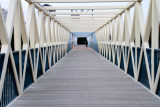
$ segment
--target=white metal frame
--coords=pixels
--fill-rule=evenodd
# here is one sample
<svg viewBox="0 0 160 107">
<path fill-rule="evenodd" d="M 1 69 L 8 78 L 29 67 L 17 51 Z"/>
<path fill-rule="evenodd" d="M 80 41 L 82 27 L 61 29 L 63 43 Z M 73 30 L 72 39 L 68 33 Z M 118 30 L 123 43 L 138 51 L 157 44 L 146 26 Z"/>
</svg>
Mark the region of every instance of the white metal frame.
<svg viewBox="0 0 160 107">
<path fill-rule="evenodd" d="M 32 77 L 35 83 L 37 81 L 37 77 L 38 61 L 41 60 L 42 64 L 43 74 L 45 73 L 46 59 L 47 57 L 49 62 L 49 67 L 51 67 L 51 55 L 53 56 L 53 60 L 55 65 L 55 53 L 57 50 L 57 54 L 61 59 L 66 53 L 67 55 L 67 48 L 69 37 L 70 31 L 68 30 L 58 22 L 51 16 L 50 16 L 42 9 L 36 4 L 34 3 L 30 0 L 28 0 L 28 10 L 27 19 L 25 23 L 24 18 L 22 7 L 21 0 L 10 0 L 9 8 L 6 22 L 5 24 L 2 14 L 2 10 L 0 5 L 0 31 L 1 33 L 0 38 L 2 42 L 1 53 L 5 53 L 5 57 L 0 82 L 0 98 L 2 97 L 2 93 L 4 85 L 5 78 L 8 62 L 9 57 L 10 57 L 17 89 L 19 95 L 23 94 L 24 90 L 24 85 L 26 72 L 27 60 L 27 59 L 29 55 L 29 60 L 31 64 L 32 76 Z M 11 41 L 13 29 L 14 27 L 14 51 L 19 51 L 19 79 L 18 76 L 14 58 L 13 57 L 13 51 L 11 48 Z M 30 49 L 34 49 L 34 52 L 37 47 L 38 51 L 37 56 L 37 61 L 32 62 Z M 26 51 L 24 66 L 23 70 L 22 68 L 22 62 L 21 51 L 24 50 Z M 43 47 L 47 47 L 45 56 L 43 59 L 42 55 L 43 53 L 44 56 L 44 52 L 42 53 L 40 48 L 45 48 Z M 35 8 L 37 8 L 39 13 L 38 19 L 37 18 L 36 20 L 35 12 Z M 21 48 L 21 41 L 22 43 L 23 43 L 23 47 Z M 36 59 L 35 56 L 35 52 L 34 54 L 34 59 Z M 35 66 L 34 68 L 33 66 L 33 62 Z M 22 38 L 22 42 L 21 40 L 21 36 Z M 39 58 L 40 55 L 40 60 Z"/>
<path fill-rule="evenodd" d="M 142 3 L 140 2 L 136 2 L 135 5 L 134 15 L 133 19 L 133 23 L 131 22 L 130 9 L 126 9 L 123 14 L 124 14 L 124 23 L 122 23 L 122 14 L 119 14 L 119 15 L 108 22 L 102 27 L 95 32 L 96 34 L 97 39 L 98 43 L 99 53 L 103 55 L 105 54 L 108 56 L 109 54 L 109 60 L 111 61 L 110 55 L 112 51 L 113 61 L 114 65 L 115 63 L 115 57 L 118 56 L 118 67 L 120 67 L 121 63 L 122 62 L 120 62 L 123 55 L 125 73 L 127 73 L 128 66 L 129 62 L 129 57 L 130 53 L 131 53 L 133 69 L 134 69 L 134 77 L 137 82 L 139 78 L 141 64 L 142 60 L 142 57 L 144 54 L 146 66 L 148 79 L 149 81 L 149 85 L 151 92 L 156 93 L 157 88 L 160 77 L 160 62 L 157 72 L 156 77 L 154 77 L 154 59 L 155 61 L 154 55 L 154 51 L 155 49 L 159 49 L 159 37 L 160 11 L 159 4 L 160 6 L 160 1 L 158 0 L 150 0 L 149 9 L 146 23 L 144 22 L 144 18 L 142 8 Z M 146 50 L 147 48 L 151 48 L 151 70 L 149 67 L 149 63 Z M 128 56 L 128 57 L 125 57 L 126 53 L 124 53 L 124 47 L 129 47 Z M 137 48 L 140 47 L 141 49 L 140 56 L 138 60 L 137 52 Z M 149 40 L 150 32 L 152 32 L 151 38 L 152 42 L 151 43 L 151 47 L 149 47 Z M 135 47 L 135 63 L 133 54 L 132 47 Z M 121 46 L 122 51 L 119 55 L 118 50 L 118 46 Z M 109 40 L 108 41 L 109 35 L 111 35 L 113 39 Z M 115 49 L 112 48 L 115 46 Z M 142 43 L 141 45 L 141 41 L 142 39 Z M 106 53 L 103 52 L 105 51 Z M 117 53 L 116 55 L 114 54 Z M 139 59 L 139 64 L 138 62 Z M 153 79 L 156 78 L 155 80 Z"/>
</svg>

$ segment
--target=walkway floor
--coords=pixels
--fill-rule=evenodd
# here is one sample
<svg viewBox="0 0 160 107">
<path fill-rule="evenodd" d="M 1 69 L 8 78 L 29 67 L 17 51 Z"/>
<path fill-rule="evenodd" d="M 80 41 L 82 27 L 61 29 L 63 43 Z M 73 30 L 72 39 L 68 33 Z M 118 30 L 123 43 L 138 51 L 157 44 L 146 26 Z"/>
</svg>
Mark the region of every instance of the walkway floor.
<svg viewBox="0 0 160 107">
<path fill-rule="evenodd" d="M 87 48 L 81 46 L 74 49 L 67 55 L 62 59 L 51 69 L 35 83 L 28 88 L 28 90 L 21 96 L 11 103 L 10 107 L 160 107 L 160 101 L 157 97 L 152 94 L 142 86 L 127 75 L 118 68 L 95 52 L 91 49 Z"/>
</svg>

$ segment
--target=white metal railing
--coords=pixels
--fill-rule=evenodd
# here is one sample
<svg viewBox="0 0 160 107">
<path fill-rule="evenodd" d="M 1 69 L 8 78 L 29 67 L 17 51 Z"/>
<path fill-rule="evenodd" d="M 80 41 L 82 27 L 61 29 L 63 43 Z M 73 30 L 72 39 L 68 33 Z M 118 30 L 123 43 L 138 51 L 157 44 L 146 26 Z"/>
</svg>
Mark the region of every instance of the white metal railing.
<svg viewBox="0 0 160 107">
<path fill-rule="evenodd" d="M 33 82 L 37 81 L 38 77 L 42 75 L 59 60 L 67 53 L 67 49 L 70 31 L 69 31 L 63 26 L 54 20 L 52 16 L 49 15 L 35 3 L 33 3 L 29 0 L 28 0 L 28 10 L 27 17 L 25 22 L 22 8 L 21 0 L 10 0 L 7 18 L 6 23 L 5 23 L 3 18 L 1 6 L 0 7 L 0 38 L 2 46 L 1 45 L 0 62 L 0 66 L 1 64 L 0 71 L 0 106 L 6 106 L 10 102 L 17 96 L 22 94 L 27 87 Z M 38 20 L 35 14 L 35 9 L 39 10 L 38 11 Z"/>
<path fill-rule="evenodd" d="M 142 2 L 144 1 L 136 2 L 135 1 L 134 9 L 133 22 L 132 24 L 131 18 L 131 14 L 130 12 L 131 8 L 126 9 L 123 14 L 119 14 L 118 16 L 111 20 L 106 24 L 95 32 L 97 38 L 99 51 L 100 53 L 101 54 L 107 58 L 119 67 L 129 74 L 135 78 L 135 80 L 140 82 L 148 88 L 154 93 L 160 96 L 160 48 L 160 24 L 160 1 L 158 0 L 150 0 L 149 7 L 149 9 L 146 22 L 144 21 L 144 17 L 142 7 Z M 123 20 L 122 15 L 124 15 L 124 22 L 123 24 Z"/>
</svg>

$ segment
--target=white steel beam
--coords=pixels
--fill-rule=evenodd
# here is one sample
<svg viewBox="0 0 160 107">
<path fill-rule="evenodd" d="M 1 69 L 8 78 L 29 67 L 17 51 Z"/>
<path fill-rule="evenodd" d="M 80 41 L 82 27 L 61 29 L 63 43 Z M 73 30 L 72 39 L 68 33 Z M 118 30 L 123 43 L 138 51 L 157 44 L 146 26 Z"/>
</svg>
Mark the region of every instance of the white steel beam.
<svg viewBox="0 0 160 107">
<path fill-rule="evenodd" d="M 66 24 L 104 24 L 106 22 L 61 22 L 61 24 L 65 25 Z"/>
<path fill-rule="evenodd" d="M 126 8 L 126 9 L 120 11 L 115 17 L 110 20 L 111 21 L 115 18 L 119 16 L 117 15 L 120 15 L 124 13 L 125 11 L 125 10 L 129 9 L 128 10 L 134 6 L 135 4 L 135 2 L 131 2 L 133 3 L 127 3 Z M 106 22 L 103 26 L 105 25 L 110 21 Z M 100 26 L 100 28 L 95 31 L 95 32 L 101 28 Z"/>
<path fill-rule="evenodd" d="M 81 23 L 61 23 L 67 25 L 67 24 L 70 25 L 68 24 L 74 25 L 72 24 L 79 25 L 86 25 L 87 24 L 92 25 L 96 25 L 101 24 L 101 25 L 105 23 L 90 23 L 92 22 L 88 23 L 84 23 L 80 22 Z"/>
<path fill-rule="evenodd" d="M 91 19 L 57 19 L 60 21 L 103 21 L 107 22 L 109 20 L 104 18 L 102 19 L 103 18 L 100 19 L 93 19 L 89 18 Z"/>
<path fill-rule="evenodd" d="M 100 24 L 105 24 L 103 23 L 99 23 L 87 22 L 63 22 L 61 23 L 66 25 L 67 24 L 93 24 L 91 25 Z"/>
<path fill-rule="evenodd" d="M 98 10 L 107 10 L 110 9 L 108 10 L 113 9 L 124 9 L 127 7 L 125 6 L 43 6 L 43 9 L 46 10 L 87 10 L 91 9 Z"/>
<path fill-rule="evenodd" d="M 97 2 L 95 3 L 100 2 L 133 2 L 142 1 L 140 0 L 33 0 L 34 2 L 39 3 L 92 3 Z"/>
<path fill-rule="evenodd" d="M 53 18 L 61 19 L 65 19 L 78 18 L 112 18 L 116 15 L 102 15 L 98 16 L 56 16 Z"/>
<path fill-rule="evenodd" d="M 102 25 L 73 25 L 69 24 L 71 25 L 66 25 L 64 26 L 71 27 L 100 27 Z"/>
<path fill-rule="evenodd" d="M 54 15 L 100 15 L 113 14 L 117 14 L 120 12 L 118 11 L 104 11 L 106 12 L 101 11 L 99 12 L 50 12 L 47 14 Z"/>
</svg>

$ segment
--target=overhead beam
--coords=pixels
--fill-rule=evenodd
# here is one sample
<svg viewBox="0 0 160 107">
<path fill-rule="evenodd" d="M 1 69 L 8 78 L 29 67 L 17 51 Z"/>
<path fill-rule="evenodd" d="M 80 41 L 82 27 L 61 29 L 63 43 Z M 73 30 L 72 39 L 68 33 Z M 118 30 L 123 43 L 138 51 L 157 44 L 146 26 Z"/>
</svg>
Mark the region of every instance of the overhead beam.
<svg viewBox="0 0 160 107">
<path fill-rule="evenodd" d="M 75 22 L 74 20 L 74 22 L 70 21 L 61 21 L 60 20 L 61 24 L 65 25 L 66 24 L 105 24 L 107 22 L 105 21 L 93 21 L 95 22 L 91 21 L 79 21 Z"/>
<path fill-rule="evenodd" d="M 99 19 L 93 19 L 89 18 L 91 19 L 58 19 L 58 21 L 74 21 L 72 22 L 77 21 L 107 21 L 109 20 L 104 18 L 102 19 L 103 18 Z"/>
<path fill-rule="evenodd" d="M 65 26 L 70 29 L 80 30 L 84 31 L 82 30 L 88 29 L 92 30 L 100 27 L 97 26 L 93 27 L 85 26 L 78 26 L 80 27 L 76 26 L 71 27 L 73 26 Z"/>
<path fill-rule="evenodd" d="M 69 28 L 69 30 L 73 31 L 74 30 L 86 32 L 84 31 L 88 30 L 92 31 L 96 29 L 98 28 L 87 29 L 87 28 L 82 29 L 84 28 L 74 28 L 76 29 Z"/>
<path fill-rule="evenodd" d="M 117 9 L 125 9 L 125 6 L 43 6 L 43 9 L 46 10 L 88 10 L 92 9 L 97 10 L 104 10 Z"/>
<path fill-rule="evenodd" d="M 85 27 L 76 27 L 74 28 L 68 28 L 71 30 L 77 30 L 81 31 L 88 30 L 94 30 L 98 28 L 98 27 L 91 28 L 89 27 L 83 28 Z"/>
<path fill-rule="evenodd" d="M 100 15 L 113 14 L 117 14 L 120 12 L 118 11 L 108 11 L 104 12 L 100 11 L 102 12 L 50 12 L 47 14 L 54 15 Z"/>
<path fill-rule="evenodd" d="M 73 27 L 69 26 L 71 27 L 65 26 L 69 29 L 76 30 L 83 30 L 81 31 L 85 30 L 89 30 L 87 29 L 93 30 L 98 28 L 100 27 L 86 27 L 88 26 L 84 27 L 85 26 L 79 27 L 74 27 L 76 26 Z"/>
<path fill-rule="evenodd" d="M 133 2 L 142 1 L 140 0 L 33 0 L 34 2 L 39 3 L 92 3 L 105 2 Z"/>
<path fill-rule="evenodd" d="M 91 28 L 89 29 L 96 28 L 100 27 L 101 26 L 96 26 L 88 27 L 92 25 L 84 26 L 86 25 L 76 25 L 72 26 L 71 24 L 71 26 L 67 25 L 68 28 L 72 28 L 81 27 L 82 29 L 87 28 Z M 66 25 L 65 24 L 65 26 L 66 26 Z"/>
<path fill-rule="evenodd" d="M 73 28 L 67 28 L 70 30 L 77 30 L 81 31 L 88 30 L 94 30 L 98 28 L 98 27 L 91 28 L 89 27 L 83 28 L 85 27 L 75 27 Z"/>
<path fill-rule="evenodd" d="M 93 24 L 91 25 L 100 24 L 105 24 L 103 23 L 98 23 L 94 22 L 96 23 L 90 22 L 62 22 L 62 24 Z"/>
<path fill-rule="evenodd" d="M 36 9 L 40 11 L 43 11 L 45 15 L 49 16 L 51 18 L 56 22 L 60 24 L 62 23 L 60 23 L 56 20 L 54 18 L 51 14 L 50 16 L 47 11 L 43 9 L 43 7 L 38 3 L 33 2 L 33 0 L 24 0 L 30 4 L 34 3 L 32 4 L 34 4 Z M 66 30 L 70 32 L 65 26 L 63 26 Z"/>
<path fill-rule="evenodd" d="M 75 32 L 94 32 L 96 30 L 83 30 L 85 31 L 79 30 L 71 30 L 70 28 L 70 31 Z"/>
<path fill-rule="evenodd" d="M 86 25 L 86 23 L 82 22 L 84 23 L 81 22 L 77 23 L 79 22 L 75 23 L 68 23 L 66 22 L 61 24 L 79 24 L 77 25 L 81 24 Z M 97 24 L 101 24 L 101 25 L 105 23 L 95 23 L 87 22 L 87 24 L 96 25 Z"/>
<path fill-rule="evenodd" d="M 54 18 L 57 19 L 59 21 L 70 21 L 74 22 L 79 21 L 87 21 L 85 22 L 89 21 L 93 21 L 91 22 L 96 21 L 101 21 L 105 22 L 110 20 L 112 18 L 108 19 L 110 18 L 93 18 L 95 19 L 89 18 L 85 18 L 77 19 L 79 18 L 73 19 L 68 19 L 58 18 Z"/>
<path fill-rule="evenodd" d="M 67 26 L 67 28 L 77 29 L 78 28 L 84 29 L 89 28 L 90 29 L 99 28 L 101 26 Z"/>
<path fill-rule="evenodd" d="M 65 26 L 72 26 L 70 27 L 77 26 L 84 26 L 84 27 L 88 26 L 92 26 L 96 27 L 97 26 L 101 26 L 103 24 L 93 24 L 95 25 L 87 24 L 88 25 L 82 24 L 77 25 L 75 24 L 65 24 Z"/>
<path fill-rule="evenodd" d="M 78 23 L 85 23 L 85 24 L 95 23 L 96 24 L 98 23 L 98 24 L 105 24 L 107 21 L 79 21 L 77 20 L 77 21 L 59 21 L 60 23 L 62 23 L 62 24 L 66 24 L 66 23 L 77 23 L 78 24 Z M 110 21 L 108 20 L 108 21 Z"/>
<path fill-rule="evenodd" d="M 91 23 L 97 22 L 95 23 L 102 22 L 106 22 L 106 20 L 58 20 L 61 22 L 93 22 Z"/>
<path fill-rule="evenodd" d="M 53 18 L 62 19 L 66 19 L 79 18 L 112 18 L 116 15 L 102 15 L 98 16 L 56 16 Z"/>
<path fill-rule="evenodd" d="M 94 32 L 94 31 L 96 28 L 92 29 L 79 29 L 81 30 L 75 29 L 68 29 L 72 32 L 76 32 L 74 31 L 81 32 L 85 32 L 90 31 Z"/>
<path fill-rule="evenodd" d="M 114 19 L 118 17 L 118 15 L 122 15 L 125 11 L 125 10 L 129 9 L 128 10 L 134 6 L 135 4 L 135 2 L 131 3 L 129 3 L 126 5 L 126 9 L 122 10 L 113 18 L 109 21 L 108 21 L 102 26 L 95 31 L 95 32 L 99 30 L 100 28 L 104 26 L 108 23 Z M 141 1 L 142 0 L 140 0 L 140 1 Z"/>
<path fill-rule="evenodd" d="M 84 24 L 89 23 L 98 23 L 103 24 L 107 22 L 105 21 L 101 22 L 100 20 L 100 22 L 96 21 L 92 22 L 94 21 L 79 21 L 75 22 L 69 21 L 59 21 L 63 24 L 68 23 L 86 23 Z"/>
</svg>

